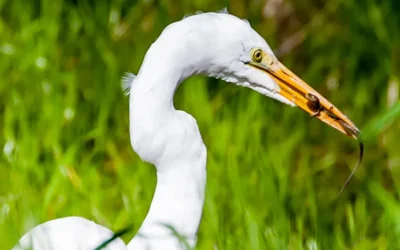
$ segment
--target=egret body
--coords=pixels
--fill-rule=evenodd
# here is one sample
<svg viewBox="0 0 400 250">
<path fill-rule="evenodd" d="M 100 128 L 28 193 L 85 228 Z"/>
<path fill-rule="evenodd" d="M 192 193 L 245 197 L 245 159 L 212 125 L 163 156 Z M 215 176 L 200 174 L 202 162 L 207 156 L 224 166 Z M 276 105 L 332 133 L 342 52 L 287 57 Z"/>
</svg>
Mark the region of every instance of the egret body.
<svg viewBox="0 0 400 250">
<path fill-rule="evenodd" d="M 185 244 L 191 247 L 195 246 L 197 232 L 202 214 L 206 182 L 206 148 L 203 142 L 195 119 L 184 111 L 176 110 L 173 103 L 174 93 L 182 81 L 191 75 L 205 75 L 222 79 L 240 86 L 248 87 L 262 94 L 292 106 L 297 106 L 324 122 L 346 134 L 355 137 L 354 133 L 344 128 L 343 124 L 358 131 L 354 124 L 329 102 L 279 62 L 266 42 L 247 22 L 227 13 L 205 13 L 188 17 L 168 26 L 151 46 L 146 55 L 137 77 L 127 76 L 125 82 L 129 89 L 130 138 L 133 149 L 143 160 L 154 165 L 157 171 L 157 184 L 150 209 L 138 233 L 129 243 L 127 248 L 134 250 L 153 250 L 157 249 L 172 250 L 185 249 Z M 46 234 L 58 250 L 66 241 L 65 235 L 68 230 L 77 229 L 74 224 L 87 224 L 91 222 L 73 217 L 48 222 Z M 79 227 L 80 234 L 88 235 L 83 239 L 77 236 L 74 249 L 87 249 L 87 240 L 99 230 L 105 233 L 101 235 L 109 236 L 109 230 L 102 227 Z M 59 229 L 59 223 L 71 223 L 69 227 Z M 23 237 L 36 240 L 35 236 L 32 232 Z M 112 249 L 125 249 L 118 242 Z M 178 241 L 177 232 L 186 243 Z M 42 225 L 34 229 L 39 232 Z"/>
</svg>

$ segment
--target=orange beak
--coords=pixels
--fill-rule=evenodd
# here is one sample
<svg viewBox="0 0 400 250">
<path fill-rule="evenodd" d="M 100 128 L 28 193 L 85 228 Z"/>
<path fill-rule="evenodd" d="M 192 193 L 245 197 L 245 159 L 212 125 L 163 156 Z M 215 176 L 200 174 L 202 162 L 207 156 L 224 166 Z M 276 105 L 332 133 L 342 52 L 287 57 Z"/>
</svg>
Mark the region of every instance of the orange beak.
<svg viewBox="0 0 400 250">
<path fill-rule="evenodd" d="M 348 119 L 345 115 L 332 104 L 316 91 L 283 65 L 277 59 L 265 54 L 265 57 L 259 63 L 255 62 L 251 62 L 250 65 L 266 72 L 273 78 L 280 88 L 281 89 L 276 92 L 295 104 L 303 110 L 325 123 L 347 135 L 356 139 L 359 137 L 360 131 L 353 122 Z"/>
</svg>

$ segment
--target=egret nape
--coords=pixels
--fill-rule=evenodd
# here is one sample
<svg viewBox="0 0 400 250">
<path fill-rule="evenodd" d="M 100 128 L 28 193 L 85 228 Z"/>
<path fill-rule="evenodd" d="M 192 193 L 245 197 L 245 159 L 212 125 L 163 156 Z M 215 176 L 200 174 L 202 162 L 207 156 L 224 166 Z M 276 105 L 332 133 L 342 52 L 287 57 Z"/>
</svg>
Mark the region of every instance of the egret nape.
<svg viewBox="0 0 400 250">
<path fill-rule="evenodd" d="M 332 104 L 278 61 L 268 44 L 250 25 L 247 21 L 225 12 L 203 13 L 190 16 L 167 26 L 159 37 L 148 50 L 137 76 L 128 73 L 123 80 L 129 99 L 130 138 L 132 147 L 142 160 L 154 165 L 157 172 L 157 182 L 155 192 L 147 215 L 136 235 L 127 246 L 118 238 L 104 249 L 160 250 L 177 250 L 195 246 L 204 201 L 206 181 L 206 162 L 207 152 L 195 119 L 186 112 L 175 109 L 173 102 L 175 90 L 187 77 L 194 75 L 206 75 L 255 90 L 263 95 L 292 106 L 296 106 L 318 119 L 350 137 L 357 138 L 360 131 L 347 117 Z M 67 217 L 47 222 L 36 227 L 21 238 L 15 249 L 78 249 L 93 249 L 113 235 L 107 228 L 80 217 Z"/>
</svg>

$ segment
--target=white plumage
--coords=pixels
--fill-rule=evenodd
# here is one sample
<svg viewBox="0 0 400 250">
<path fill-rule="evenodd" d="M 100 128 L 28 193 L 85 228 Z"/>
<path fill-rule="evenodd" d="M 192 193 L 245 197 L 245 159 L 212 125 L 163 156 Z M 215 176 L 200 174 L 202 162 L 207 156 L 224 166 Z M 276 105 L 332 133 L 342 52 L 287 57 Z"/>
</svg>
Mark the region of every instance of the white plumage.
<svg viewBox="0 0 400 250">
<path fill-rule="evenodd" d="M 127 246 L 130 250 L 176 250 L 183 249 L 187 246 L 193 247 L 196 242 L 196 236 L 201 217 L 206 183 L 206 148 L 203 142 L 195 119 L 183 111 L 174 110 L 173 99 L 175 91 L 183 80 L 192 75 L 200 74 L 218 78 L 242 86 L 248 87 L 262 94 L 293 106 L 297 105 L 310 114 L 315 114 L 315 110 L 307 105 L 309 101 L 303 96 L 311 94 L 319 100 L 317 117 L 342 131 L 332 118 L 321 107 L 328 109 L 339 118 L 353 126 L 338 110 L 310 87 L 278 62 L 269 46 L 261 36 L 251 28 L 248 22 L 226 13 L 205 13 L 188 17 L 167 27 L 149 49 L 137 76 L 125 75 L 123 88 L 130 94 L 130 136 L 132 147 L 143 160 L 154 165 L 157 170 L 157 184 L 150 209 L 138 233 Z M 22 238 L 20 242 L 25 248 L 30 240 L 34 240 L 35 249 L 91 249 L 100 242 L 108 239 L 112 235 L 110 230 L 78 217 L 69 217 L 48 222 L 37 227 Z M 122 249 L 126 248 L 120 239 L 106 249 Z M 178 241 L 177 232 L 186 243 Z"/>
<path fill-rule="evenodd" d="M 113 232 L 110 230 L 93 222 L 80 217 L 68 217 L 66 218 L 62 218 L 49 221 L 38 226 L 33 229 L 21 238 L 18 245 L 13 248 L 13 250 L 40 250 L 68 250 L 89 249 L 93 250 L 105 241 L 113 236 Z M 127 248 L 124 242 L 120 239 L 111 242 L 104 250 L 126 250 Z"/>
</svg>

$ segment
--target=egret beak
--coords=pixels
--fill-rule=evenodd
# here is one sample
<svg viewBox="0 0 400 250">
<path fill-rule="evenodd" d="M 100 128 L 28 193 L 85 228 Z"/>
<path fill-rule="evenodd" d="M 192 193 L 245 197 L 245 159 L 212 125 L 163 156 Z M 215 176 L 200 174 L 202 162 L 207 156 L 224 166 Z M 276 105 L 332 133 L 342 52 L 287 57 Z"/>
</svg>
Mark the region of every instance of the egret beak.
<svg viewBox="0 0 400 250">
<path fill-rule="evenodd" d="M 360 130 L 340 111 L 332 104 L 316 91 L 278 61 L 275 57 L 266 54 L 260 62 L 251 62 L 248 64 L 269 74 L 279 86 L 280 90 L 275 91 L 279 94 L 295 104 L 303 110 L 332 127 L 351 137 L 357 139 L 359 138 Z"/>
</svg>

